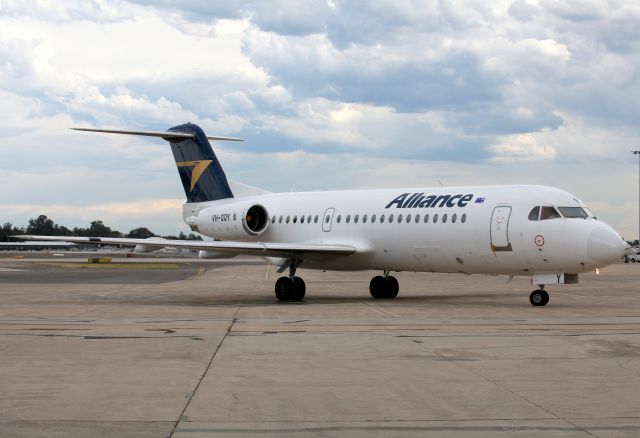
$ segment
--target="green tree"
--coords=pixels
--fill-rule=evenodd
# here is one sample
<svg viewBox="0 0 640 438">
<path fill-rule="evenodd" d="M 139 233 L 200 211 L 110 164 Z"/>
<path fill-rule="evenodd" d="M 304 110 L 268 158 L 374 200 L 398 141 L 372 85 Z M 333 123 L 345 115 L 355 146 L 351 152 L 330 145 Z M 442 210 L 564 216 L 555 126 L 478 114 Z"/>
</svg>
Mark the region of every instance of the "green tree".
<svg viewBox="0 0 640 438">
<path fill-rule="evenodd" d="M 95 220 L 97 221 L 92 221 L 89 228 L 89 232 L 91 236 L 102 237 L 122 237 L 122 235 L 119 231 L 113 230 L 105 225 L 101 220 Z"/>
<path fill-rule="evenodd" d="M 144 239 L 155 236 L 155 234 L 145 227 L 140 227 L 130 231 L 127 236 L 129 238 L 135 238 Z"/>
<path fill-rule="evenodd" d="M 26 230 L 26 234 L 41 235 L 64 236 L 68 236 L 73 234 L 71 230 L 64 226 L 54 223 L 52 219 L 49 218 L 45 215 L 41 215 L 36 218 L 33 218 L 28 221 L 29 224 Z"/>
<path fill-rule="evenodd" d="M 26 231 L 26 234 L 39 235 L 53 235 L 54 229 L 54 222 L 45 215 L 40 215 L 36 218 L 29 219 L 28 224 Z"/>
<path fill-rule="evenodd" d="M 25 230 L 22 228 L 18 228 L 14 226 L 10 223 L 6 221 L 0 229 L 0 241 L 6 242 L 11 240 L 11 236 L 24 234 Z"/>
<path fill-rule="evenodd" d="M 118 231 L 112 229 L 104 224 L 102 220 L 95 220 L 90 223 L 90 227 L 86 228 L 79 228 L 77 227 L 73 229 L 73 234 L 77 236 L 84 237 L 122 237 L 122 233 Z"/>
</svg>

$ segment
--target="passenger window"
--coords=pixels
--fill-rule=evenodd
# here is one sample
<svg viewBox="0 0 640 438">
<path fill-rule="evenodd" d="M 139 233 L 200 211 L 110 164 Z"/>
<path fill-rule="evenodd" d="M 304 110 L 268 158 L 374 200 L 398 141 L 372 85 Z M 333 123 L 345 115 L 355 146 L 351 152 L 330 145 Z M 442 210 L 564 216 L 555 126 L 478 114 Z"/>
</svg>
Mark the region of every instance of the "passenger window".
<svg viewBox="0 0 640 438">
<path fill-rule="evenodd" d="M 394 217 L 394 215 L 392 214 L 390 215 L 389 216 L 389 221 L 387 222 L 392 223 L 393 223 Z"/>
<path fill-rule="evenodd" d="M 419 223 L 420 219 L 420 215 L 418 214 L 416 214 L 415 218 L 415 222 L 416 224 Z"/>
<path fill-rule="evenodd" d="M 438 219 L 438 214 L 434 214 L 433 218 L 433 222 L 436 223 L 437 223 Z"/>
<path fill-rule="evenodd" d="M 546 220 L 551 219 L 558 218 L 562 217 L 560 215 L 553 206 L 542 206 L 541 209 L 540 220 Z"/>
<path fill-rule="evenodd" d="M 401 214 L 399 215 L 398 216 L 398 220 L 397 218 L 398 223 L 401 223 L 402 221 L 403 215 Z"/>
<path fill-rule="evenodd" d="M 325 223 L 329 223 L 330 219 L 330 217 L 328 214 L 325 218 Z"/>
<path fill-rule="evenodd" d="M 283 219 L 283 218 L 282 214 L 280 217 L 279 215 L 278 223 L 282 223 Z"/>
<path fill-rule="evenodd" d="M 298 219 L 297 215 L 294 215 L 293 219 L 293 223 L 297 223 L 297 217 Z"/>
<path fill-rule="evenodd" d="M 340 223 L 341 221 L 341 215 L 338 215 L 337 218 L 337 223 Z"/>
<path fill-rule="evenodd" d="M 236 213 L 234 213 L 233 217 L 233 221 L 236 221 L 237 219 Z"/>
<path fill-rule="evenodd" d="M 311 215 L 308 215 L 307 219 L 307 223 L 311 223 Z M 316 221 L 317 223 L 317 220 Z"/>
<path fill-rule="evenodd" d="M 429 214 L 425 214 L 424 219 L 424 223 L 428 223 L 429 221 Z"/>
<path fill-rule="evenodd" d="M 380 217 L 380 223 L 384 223 L 385 219 L 385 215 L 383 213 Z"/>
<path fill-rule="evenodd" d="M 411 214 L 408 214 L 406 218 L 406 222 L 409 223 L 411 219 Z"/>
<path fill-rule="evenodd" d="M 354 219 L 354 223 L 358 223 L 359 219 L 359 215 L 355 215 Z"/>
<path fill-rule="evenodd" d="M 466 222 L 467 217 L 466 213 L 462 215 L 461 218 L 461 222 L 464 223 Z"/>
<path fill-rule="evenodd" d="M 457 219 L 457 214 L 453 214 L 451 220 L 452 218 L 452 223 L 455 223 Z"/>
<path fill-rule="evenodd" d="M 531 221 L 538 221 L 539 218 L 540 208 L 539 206 L 535 206 L 530 212 L 528 218 Z"/>
<path fill-rule="evenodd" d="M 351 217 L 352 216 L 348 215 L 346 217 L 346 223 L 350 223 Z"/>
<path fill-rule="evenodd" d="M 272 224 L 274 224 L 276 220 L 276 216 L 274 215 L 272 218 Z"/>
<path fill-rule="evenodd" d="M 444 214 L 442 218 L 442 222 L 445 223 L 447 222 L 448 215 L 446 214 Z"/>
<path fill-rule="evenodd" d="M 372 215 L 371 220 L 372 223 L 375 223 L 376 221 L 376 215 L 374 215 L 376 214 Z"/>
<path fill-rule="evenodd" d="M 365 214 L 362 219 L 363 223 L 367 223 L 367 215 Z"/>
<path fill-rule="evenodd" d="M 286 222 L 287 224 L 290 222 L 290 218 L 289 214 L 286 218 Z"/>
<path fill-rule="evenodd" d="M 301 215 L 300 220 L 301 223 L 304 223 L 305 221 L 305 216 L 303 215 Z"/>
</svg>

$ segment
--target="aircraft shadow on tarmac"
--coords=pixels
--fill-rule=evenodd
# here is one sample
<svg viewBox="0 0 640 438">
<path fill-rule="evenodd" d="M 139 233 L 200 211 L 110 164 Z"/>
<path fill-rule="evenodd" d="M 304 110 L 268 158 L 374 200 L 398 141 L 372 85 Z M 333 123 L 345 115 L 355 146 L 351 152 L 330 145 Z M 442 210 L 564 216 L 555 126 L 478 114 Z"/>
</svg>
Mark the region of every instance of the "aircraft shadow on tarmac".
<svg viewBox="0 0 640 438">
<path fill-rule="evenodd" d="M 128 304 L 188 306 L 201 307 L 232 306 L 263 306 L 267 305 L 282 306 L 331 305 L 360 304 L 374 304 L 392 307 L 396 305 L 404 307 L 408 305 L 467 305 L 499 307 L 514 307 L 513 299 L 506 299 L 507 295 L 478 293 L 443 295 L 399 296 L 392 300 L 375 300 L 368 295 L 348 296 L 338 296 L 319 293 L 306 297 L 303 301 L 293 302 L 277 302 L 271 294 L 255 293 L 248 295 L 235 295 L 231 298 L 228 293 L 206 295 L 168 294 L 134 295 L 123 295 L 111 294 L 107 296 L 86 295 L 81 298 L 85 301 Z M 527 297 L 523 295 L 522 306 L 529 306 Z"/>
</svg>

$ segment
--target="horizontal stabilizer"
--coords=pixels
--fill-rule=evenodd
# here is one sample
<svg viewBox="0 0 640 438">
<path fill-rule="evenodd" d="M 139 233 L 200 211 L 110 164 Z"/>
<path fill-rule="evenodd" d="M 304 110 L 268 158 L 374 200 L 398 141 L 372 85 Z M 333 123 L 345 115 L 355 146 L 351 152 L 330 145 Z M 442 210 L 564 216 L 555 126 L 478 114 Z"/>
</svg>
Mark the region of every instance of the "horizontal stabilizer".
<svg viewBox="0 0 640 438">
<path fill-rule="evenodd" d="M 75 127 L 69 129 L 80 131 L 98 132 L 120 134 L 144 136 L 159 137 L 169 141 L 183 138 L 185 139 L 190 138 L 194 138 L 195 134 L 186 132 L 162 131 L 144 131 L 132 130 L 110 129 L 84 128 Z M 231 137 L 215 136 L 207 136 L 207 139 L 223 141 L 244 141 L 243 139 Z"/>
</svg>

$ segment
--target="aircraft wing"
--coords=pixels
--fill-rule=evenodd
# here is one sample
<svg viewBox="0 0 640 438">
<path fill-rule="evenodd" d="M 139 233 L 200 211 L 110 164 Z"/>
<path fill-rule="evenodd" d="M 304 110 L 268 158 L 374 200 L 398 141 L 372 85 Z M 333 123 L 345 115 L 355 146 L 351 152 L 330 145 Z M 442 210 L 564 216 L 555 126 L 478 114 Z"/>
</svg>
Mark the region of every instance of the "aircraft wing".
<svg viewBox="0 0 640 438">
<path fill-rule="evenodd" d="M 200 241 L 153 239 L 118 238 L 96 237 L 72 237 L 50 236 L 23 235 L 14 237 L 25 240 L 52 241 L 63 241 L 81 244 L 93 244 L 131 246 L 142 245 L 148 248 L 181 248 L 195 250 L 222 252 L 233 254 L 288 258 L 295 257 L 301 257 L 307 259 L 323 259 L 329 256 L 346 256 L 356 253 L 357 249 L 353 246 L 347 245 L 304 243 L 278 243 L 256 242 L 222 241 Z"/>
</svg>

